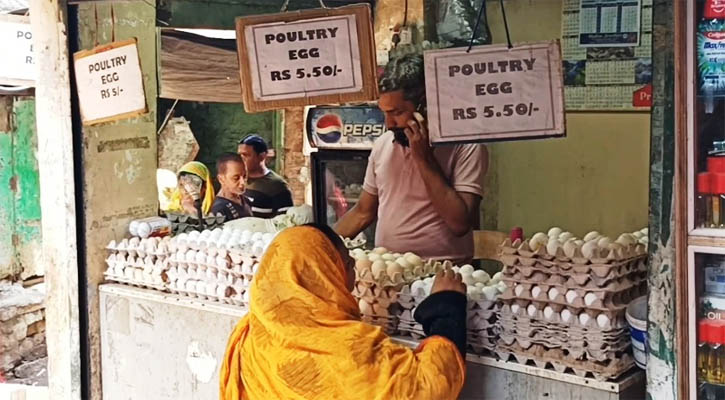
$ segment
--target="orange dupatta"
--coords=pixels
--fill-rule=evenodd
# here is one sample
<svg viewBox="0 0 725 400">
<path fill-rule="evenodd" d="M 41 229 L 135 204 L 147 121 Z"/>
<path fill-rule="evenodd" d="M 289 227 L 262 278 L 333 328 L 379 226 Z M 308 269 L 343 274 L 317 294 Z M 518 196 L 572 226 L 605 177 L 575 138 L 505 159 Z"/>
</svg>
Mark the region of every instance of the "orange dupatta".
<svg viewBox="0 0 725 400">
<path fill-rule="evenodd" d="M 454 344 L 443 337 L 430 337 L 415 351 L 395 343 L 377 327 L 361 322 L 357 302 L 346 288 L 343 262 L 332 243 L 317 229 L 310 227 L 289 228 L 277 236 L 267 251 L 252 285 L 250 311 L 237 325 L 229 340 L 220 375 L 220 400 L 325 399 L 417 399 L 456 399 L 464 381 L 464 363 Z"/>
</svg>

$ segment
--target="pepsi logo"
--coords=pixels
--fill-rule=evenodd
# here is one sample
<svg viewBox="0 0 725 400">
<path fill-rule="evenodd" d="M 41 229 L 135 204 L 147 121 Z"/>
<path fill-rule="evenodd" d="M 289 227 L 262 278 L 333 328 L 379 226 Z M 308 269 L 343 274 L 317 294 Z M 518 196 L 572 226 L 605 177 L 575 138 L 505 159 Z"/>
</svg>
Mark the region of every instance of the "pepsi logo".
<svg viewBox="0 0 725 400">
<path fill-rule="evenodd" d="M 343 123 L 340 117 L 336 114 L 325 114 L 317 120 L 315 132 L 322 141 L 326 143 L 335 143 L 339 142 L 342 136 L 343 128 Z"/>
</svg>

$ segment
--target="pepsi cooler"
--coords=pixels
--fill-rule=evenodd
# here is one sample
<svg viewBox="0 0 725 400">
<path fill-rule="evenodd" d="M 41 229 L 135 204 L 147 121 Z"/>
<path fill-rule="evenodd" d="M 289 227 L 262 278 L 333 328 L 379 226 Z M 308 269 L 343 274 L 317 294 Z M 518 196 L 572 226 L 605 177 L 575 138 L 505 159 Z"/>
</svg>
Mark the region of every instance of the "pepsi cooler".
<svg viewBox="0 0 725 400">
<path fill-rule="evenodd" d="M 375 140 L 385 132 L 384 115 L 376 106 L 326 107 L 306 107 L 305 116 L 305 140 L 310 153 L 312 173 L 312 196 L 315 220 L 319 223 L 325 223 L 331 226 L 335 224 L 339 218 L 355 206 L 362 190 L 369 155 Z M 364 232 L 368 240 L 368 246 L 374 246 L 374 224 Z"/>
</svg>

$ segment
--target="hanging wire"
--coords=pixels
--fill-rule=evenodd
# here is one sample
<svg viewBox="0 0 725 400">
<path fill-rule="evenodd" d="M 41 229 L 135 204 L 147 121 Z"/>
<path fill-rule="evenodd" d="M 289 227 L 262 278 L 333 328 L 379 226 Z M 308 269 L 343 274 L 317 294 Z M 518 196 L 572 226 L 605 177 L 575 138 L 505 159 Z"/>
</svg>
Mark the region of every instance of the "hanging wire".
<svg viewBox="0 0 725 400">
<path fill-rule="evenodd" d="M 319 0 L 319 1 L 321 8 L 327 8 L 327 7 L 323 1 L 324 0 Z"/>
<path fill-rule="evenodd" d="M 486 0 L 482 0 L 481 3 L 474 28 L 466 52 L 469 53 L 473 45 L 474 40 L 475 40 L 480 23 L 485 11 L 485 4 Z"/>
<path fill-rule="evenodd" d="M 505 10 L 505 8 L 503 0 L 500 0 L 500 4 L 506 35 L 508 47 L 510 49 L 514 48 L 513 47 L 511 40 L 510 35 L 507 18 Z"/>
</svg>

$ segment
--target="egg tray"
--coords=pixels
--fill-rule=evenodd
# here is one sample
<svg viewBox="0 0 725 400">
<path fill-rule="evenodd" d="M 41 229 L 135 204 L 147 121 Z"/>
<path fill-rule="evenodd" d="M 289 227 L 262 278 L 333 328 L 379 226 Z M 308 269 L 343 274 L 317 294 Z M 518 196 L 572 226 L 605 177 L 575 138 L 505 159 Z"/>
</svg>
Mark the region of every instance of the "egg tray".
<svg viewBox="0 0 725 400">
<path fill-rule="evenodd" d="M 594 291 L 582 289 L 572 289 L 561 286 L 554 286 L 542 284 L 518 283 L 511 281 L 507 281 L 507 290 L 499 296 L 502 302 L 509 304 L 513 301 L 519 300 L 548 305 L 553 304 L 563 305 L 577 309 L 607 310 L 620 309 L 627 306 L 631 301 L 646 293 L 647 286 L 645 281 L 635 283 L 631 285 L 622 287 L 616 291 Z M 565 295 L 572 290 L 578 294 L 570 303 Z M 536 287 L 540 288 L 536 298 L 533 292 Z M 550 292 L 553 288 L 556 295 L 552 298 Z M 586 304 L 586 298 L 591 295 L 590 303 Z"/>
<path fill-rule="evenodd" d="M 582 327 L 578 322 L 576 325 L 559 322 L 535 320 L 523 318 L 517 319 L 503 316 L 497 320 L 497 326 L 501 329 L 516 332 L 520 332 L 520 336 L 530 336 L 530 331 L 538 329 L 545 334 L 549 334 L 559 337 L 582 339 L 594 342 L 616 342 L 629 337 L 629 332 L 628 327 L 620 325 L 611 325 L 605 328 L 600 328 L 596 323 L 586 327 Z"/>
<path fill-rule="evenodd" d="M 606 290 L 610 291 L 618 285 L 625 285 L 632 282 L 638 282 L 646 280 L 647 271 L 635 271 L 620 277 L 606 279 L 590 276 L 572 276 L 571 274 L 563 275 L 546 272 L 542 272 L 537 270 L 526 276 L 520 271 L 516 270 L 516 267 L 509 267 L 504 269 L 502 281 L 506 280 L 524 283 L 557 285 L 572 288 L 579 288 L 587 290 Z M 514 270 L 513 274 L 508 272 Z"/>
<path fill-rule="evenodd" d="M 137 238 L 124 239 L 117 243 L 114 239 L 105 247 L 109 254 L 119 254 L 136 256 L 140 255 L 143 257 L 150 255 L 161 257 L 169 254 L 170 237 L 166 237 L 162 239 L 158 238 L 141 239 L 136 237 Z M 153 247 L 149 248 L 148 245 L 142 245 L 141 240 L 149 241 L 153 239 L 155 248 Z M 136 243 L 137 240 L 140 243 Z"/>
<path fill-rule="evenodd" d="M 165 257 L 160 257 L 148 255 L 144 257 L 134 256 L 125 256 L 121 254 L 110 254 L 105 260 L 105 262 L 109 268 L 120 266 L 127 266 L 127 265 L 139 268 L 144 268 L 148 267 L 162 269 L 168 269 L 168 264 Z"/>
<path fill-rule="evenodd" d="M 562 262 L 539 261 L 526 265 L 519 263 L 520 259 L 518 261 L 502 260 L 504 262 L 503 275 L 508 276 L 512 276 L 518 272 L 522 275 L 524 279 L 528 279 L 536 272 L 540 272 L 549 276 L 554 275 L 558 275 L 566 279 L 568 283 L 571 278 L 578 286 L 582 286 L 591 280 L 595 281 L 599 286 L 603 286 L 610 281 L 619 278 L 626 277 L 634 273 L 646 273 L 647 269 L 646 262 L 646 257 L 642 256 L 637 258 L 608 265 L 602 264 L 593 264 L 585 265 Z"/>
<path fill-rule="evenodd" d="M 226 283 L 231 285 L 238 280 L 246 287 L 250 286 L 253 280 L 254 275 L 250 274 L 240 274 L 237 272 L 229 270 L 220 270 L 209 267 L 187 267 L 180 266 L 176 267 L 171 267 L 166 274 L 172 279 L 192 279 L 210 281 L 216 281 L 220 283 Z"/>
<path fill-rule="evenodd" d="M 470 335 L 492 338 L 496 338 L 498 335 L 498 327 L 495 320 L 489 321 L 484 320 L 484 323 L 472 323 L 470 317 L 467 323 L 467 333 Z M 399 316 L 398 323 L 399 330 L 418 330 L 422 331 L 422 325 L 411 319 L 409 314 L 404 313 Z"/>
<path fill-rule="evenodd" d="M 625 318 L 626 307 L 620 309 L 612 310 L 575 309 L 570 307 L 558 304 L 547 304 L 555 312 L 549 320 L 544 313 L 545 306 L 538 306 L 534 303 L 524 304 L 524 305 L 515 302 L 511 304 L 504 304 L 501 309 L 502 311 L 499 315 L 499 319 L 506 319 L 508 315 L 513 315 L 519 318 L 526 318 L 547 323 L 561 324 L 576 327 L 596 329 L 603 329 L 598 326 L 597 317 L 601 314 L 606 315 L 609 320 L 609 324 L 605 326 L 615 329 L 627 326 Z M 566 309 L 573 315 L 569 321 L 565 321 L 561 316 L 562 311 Z M 579 314 L 584 312 L 590 317 L 583 326 L 580 321 Z M 528 304 L 534 304 L 536 311 L 532 317 L 528 313 Z M 522 302 L 526 303 L 526 300 L 517 300 L 517 302 Z M 517 311 L 515 306 L 519 306 Z"/>
<path fill-rule="evenodd" d="M 398 302 L 399 295 L 402 285 L 394 286 L 379 286 L 365 282 L 356 282 L 352 293 L 354 296 L 362 298 L 377 298 L 390 303 Z"/>
<path fill-rule="evenodd" d="M 190 290 L 176 286 L 172 283 L 169 287 L 169 291 L 172 293 L 202 300 L 212 301 L 218 303 L 227 304 L 244 307 L 248 307 L 246 303 L 241 297 L 237 296 L 239 294 L 230 286 L 224 288 L 225 294 L 221 296 L 217 291 L 213 294 L 206 292 L 200 292 L 196 290 Z M 232 294 L 229 290 L 235 291 Z"/>
<path fill-rule="evenodd" d="M 531 340 L 519 337 L 512 337 L 507 333 L 502 333 L 501 340 L 508 346 L 515 344 L 524 349 L 528 349 L 535 345 L 540 345 L 548 349 L 561 349 L 572 358 L 582 360 L 586 360 L 602 362 L 617 358 L 621 358 L 621 354 L 630 350 L 631 345 L 626 345 L 621 347 L 613 346 L 605 346 L 601 348 L 581 346 L 580 342 L 564 345 L 560 343 L 541 340 Z"/>
<path fill-rule="evenodd" d="M 364 282 L 381 287 L 395 286 L 396 287 L 424 278 L 435 275 L 438 272 L 443 270 L 443 263 L 439 262 L 429 262 L 421 267 L 417 267 L 411 270 L 396 273 L 390 276 L 386 273 L 382 273 L 375 277 L 370 269 L 362 269 L 356 268 L 356 282 Z"/>
<path fill-rule="evenodd" d="M 125 276 L 120 276 L 116 274 L 107 271 L 103 274 L 106 280 L 128 285 L 142 288 L 151 289 L 163 292 L 168 292 L 169 290 L 167 282 L 162 283 L 152 282 L 145 280 L 130 279 Z"/>
<path fill-rule="evenodd" d="M 175 265 L 187 263 L 185 264 L 202 265 L 222 269 L 232 269 L 236 266 L 245 265 L 253 265 L 258 264 L 259 259 L 256 257 L 251 255 L 224 250 L 217 252 L 208 250 L 206 251 L 199 251 L 191 250 L 195 252 L 205 254 L 204 261 L 196 260 L 189 261 L 186 257 L 187 252 L 179 251 L 171 253 L 169 257 L 169 262 Z M 213 262 L 209 260 L 213 258 Z"/>
<path fill-rule="evenodd" d="M 631 369 L 635 365 L 632 357 L 626 353 L 621 354 L 620 358 L 611 359 L 604 362 L 574 359 L 561 349 L 546 349 L 542 346 L 535 345 L 526 350 L 515 344 L 510 346 L 498 342 L 495 352 L 502 361 L 514 361 L 521 364 L 528 365 L 532 364 L 539 368 L 546 369 L 552 369 L 560 373 L 571 373 L 583 378 L 591 377 L 599 381 L 605 381 L 615 379 Z"/>
<path fill-rule="evenodd" d="M 399 292 L 399 302 L 405 303 L 406 305 L 411 304 L 420 304 L 428 295 L 423 289 L 418 289 L 414 294 L 411 289 L 410 284 L 407 284 L 402 286 Z M 496 299 L 487 299 L 482 294 L 474 296 L 468 294 L 467 296 L 469 304 L 469 308 L 472 307 L 471 302 L 475 303 L 475 306 L 482 309 L 492 309 L 497 303 Z"/>
<path fill-rule="evenodd" d="M 533 259 L 550 261 L 554 260 L 562 262 L 571 261 L 578 264 L 585 264 L 589 263 L 598 264 L 602 264 L 613 263 L 619 261 L 624 261 L 646 255 L 646 246 L 642 244 L 634 244 L 614 249 L 596 249 L 592 257 L 586 257 L 581 253 L 581 248 L 577 248 L 573 254 L 569 255 L 565 254 L 562 247 L 558 247 L 556 255 L 549 254 L 544 246 L 539 246 L 536 250 L 532 250 L 529 245 L 529 240 L 522 241 L 518 239 L 512 243 L 508 237 L 500 246 L 502 261 L 504 257 L 508 259 L 511 256 L 517 256 L 524 259 Z"/>
</svg>

